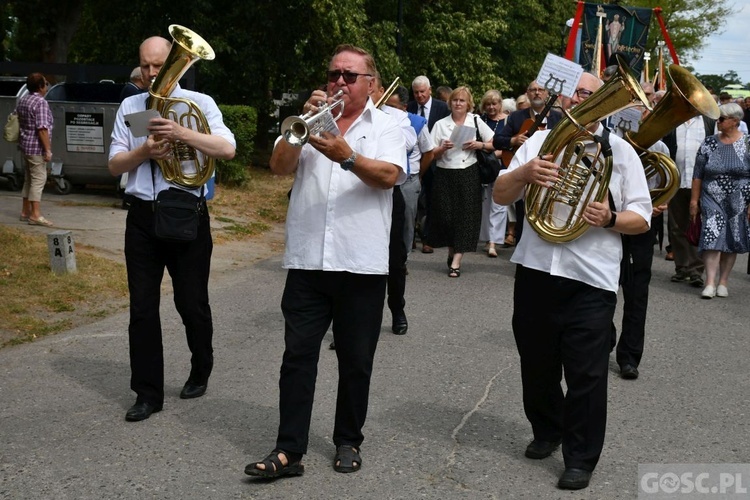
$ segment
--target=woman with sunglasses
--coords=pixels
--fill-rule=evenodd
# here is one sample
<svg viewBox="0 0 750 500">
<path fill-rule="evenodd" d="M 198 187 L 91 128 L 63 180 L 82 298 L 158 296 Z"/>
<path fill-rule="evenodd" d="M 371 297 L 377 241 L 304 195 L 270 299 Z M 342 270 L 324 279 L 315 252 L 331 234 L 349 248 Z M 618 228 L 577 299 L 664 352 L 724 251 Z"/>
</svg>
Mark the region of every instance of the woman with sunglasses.
<svg viewBox="0 0 750 500">
<path fill-rule="evenodd" d="M 691 220 L 701 212 L 702 226 L 698 249 L 702 256 L 706 271 L 706 283 L 700 297 L 705 299 L 728 296 L 727 282 L 738 253 L 747 253 L 750 249 L 748 226 L 750 214 L 750 137 L 739 130 L 739 124 L 743 117 L 742 108 L 733 102 L 719 106 L 720 114 L 717 124 L 718 134 L 706 138 L 697 153 L 693 177 L 689 209 Z"/>
</svg>

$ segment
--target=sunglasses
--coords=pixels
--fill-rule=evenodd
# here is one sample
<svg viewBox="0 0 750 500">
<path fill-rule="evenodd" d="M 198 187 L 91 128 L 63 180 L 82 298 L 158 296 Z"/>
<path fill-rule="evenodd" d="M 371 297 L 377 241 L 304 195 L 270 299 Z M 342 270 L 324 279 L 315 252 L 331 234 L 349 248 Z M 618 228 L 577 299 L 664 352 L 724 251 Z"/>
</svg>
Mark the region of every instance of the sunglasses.
<svg viewBox="0 0 750 500">
<path fill-rule="evenodd" d="M 337 70 L 333 71 L 327 71 L 327 77 L 329 82 L 334 83 L 338 81 L 340 77 L 343 77 L 344 82 L 347 84 L 354 84 L 359 76 L 364 76 L 371 77 L 371 74 L 366 74 L 350 72 L 344 72 Z"/>
<path fill-rule="evenodd" d="M 733 117 L 725 116 L 720 116 L 718 119 L 719 122 L 723 122 L 727 119 L 731 119 Z"/>
</svg>

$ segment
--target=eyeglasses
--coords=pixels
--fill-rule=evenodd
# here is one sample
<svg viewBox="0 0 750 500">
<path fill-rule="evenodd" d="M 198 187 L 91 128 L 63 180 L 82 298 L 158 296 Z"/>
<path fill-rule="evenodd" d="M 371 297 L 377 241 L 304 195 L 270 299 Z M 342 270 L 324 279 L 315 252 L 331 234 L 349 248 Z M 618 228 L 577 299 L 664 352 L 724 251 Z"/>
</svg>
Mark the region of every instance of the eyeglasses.
<svg viewBox="0 0 750 500">
<path fill-rule="evenodd" d="M 731 119 L 733 117 L 725 116 L 720 116 L 718 119 L 719 122 L 723 122 L 727 119 Z"/>
<path fill-rule="evenodd" d="M 347 84 L 354 84 L 359 76 L 364 76 L 371 77 L 371 74 L 365 74 L 350 72 L 343 72 L 339 70 L 329 71 L 327 73 L 328 80 L 331 84 L 337 82 L 340 77 L 343 77 L 344 82 Z"/>
<path fill-rule="evenodd" d="M 531 93 L 543 93 L 547 90 L 543 88 L 528 88 L 527 91 Z"/>
<path fill-rule="evenodd" d="M 580 99 L 586 99 L 591 96 L 594 92 L 586 89 L 577 89 L 576 88 L 575 93 Z"/>
</svg>

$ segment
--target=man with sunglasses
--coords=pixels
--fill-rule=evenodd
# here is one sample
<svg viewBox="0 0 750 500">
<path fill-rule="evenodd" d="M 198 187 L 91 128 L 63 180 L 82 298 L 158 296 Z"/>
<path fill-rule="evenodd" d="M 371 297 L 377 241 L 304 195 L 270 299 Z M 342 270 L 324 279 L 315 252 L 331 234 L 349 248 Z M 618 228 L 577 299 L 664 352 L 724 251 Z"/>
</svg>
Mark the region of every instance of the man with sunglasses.
<svg viewBox="0 0 750 500">
<path fill-rule="evenodd" d="M 360 446 L 363 440 L 362 428 L 366 418 L 373 361 L 381 327 L 389 262 L 389 238 L 393 200 L 392 187 L 406 179 L 405 141 L 399 126 L 392 117 L 375 108 L 370 96 L 374 89 L 376 69 L 372 56 L 363 49 L 350 45 L 338 46 L 329 65 L 326 91 L 314 90 L 303 108 L 303 112 L 316 112 L 340 90 L 345 108 L 331 110 L 334 116 L 340 113 L 334 131 L 310 136 L 309 143 L 297 148 L 281 138 L 277 140 L 270 162 L 272 172 L 282 175 L 296 173 L 287 216 L 285 253 L 282 266 L 288 270 L 281 306 L 285 321 L 285 349 L 280 374 L 280 421 L 275 449 L 263 461 L 250 463 L 245 469 L 247 475 L 271 478 L 304 473 L 301 458 L 307 451 L 319 355 L 323 338 L 332 323 L 339 373 L 338 390 L 333 438 L 336 449 L 333 466 L 337 472 L 356 472 L 361 466 Z"/>
<path fill-rule="evenodd" d="M 652 207 L 645 175 L 635 150 L 622 139 L 610 133 L 597 121 L 589 124 L 589 131 L 601 141 L 603 151 L 611 148 L 612 172 L 609 184 L 610 200 L 589 203 L 582 211 L 582 218 L 591 227 L 577 239 L 563 243 L 552 243 L 543 239 L 528 226 L 511 259 L 517 265 L 514 289 L 513 331 L 520 357 L 524 410 L 533 430 L 533 439 L 524 452 L 528 459 L 542 459 L 551 455 L 561 443 L 565 469 L 558 482 L 558 488 L 579 489 L 587 487 L 602 450 L 605 436 L 611 326 L 616 304 L 622 249 L 621 234 L 639 234 L 648 230 Z M 516 154 L 507 170 L 502 171 L 495 184 L 493 196 L 496 203 L 506 204 L 522 198 L 527 183 L 546 187 L 557 181 L 559 168 L 551 154 L 540 155 L 540 149 L 550 132 L 540 131 L 526 141 Z M 603 84 L 594 74 L 584 73 L 571 100 L 573 108 L 591 96 Z M 597 146 L 591 140 L 585 151 L 591 153 Z M 560 382 L 564 373 L 567 390 L 565 394 Z M 557 207 L 555 215 L 565 217 L 564 209 Z"/>
</svg>

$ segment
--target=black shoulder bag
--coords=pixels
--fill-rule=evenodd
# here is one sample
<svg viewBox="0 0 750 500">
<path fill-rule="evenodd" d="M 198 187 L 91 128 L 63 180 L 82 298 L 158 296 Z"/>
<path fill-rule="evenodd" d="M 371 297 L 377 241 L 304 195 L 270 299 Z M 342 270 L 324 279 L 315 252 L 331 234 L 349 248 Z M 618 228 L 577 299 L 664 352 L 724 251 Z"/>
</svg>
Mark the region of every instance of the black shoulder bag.
<svg viewBox="0 0 750 500">
<path fill-rule="evenodd" d="M 154 231 L 157 238 L 168 241 L 193 241 L 197 237 L 204 197 L 203 192 L 205 186 L 201 186 L 201 196 L 199 197 L 180 189 L 172 187 L 157 194 L 154 205 Z M 154 165 L 152 160 L 152 175 L 155 191 Z"/>
<path fill-rule="evenodd" d="M 492 184 L 497 178 L 501 169 L 501 163 L 493 151 L 488 152 L 482 149 L 476 151 L 479 174 L 481 184 Z M 477 118 L 475 114 L 474 118 L 476 131 L 476 141 L 484 142 L 479 134 Z"/>
</svg>

